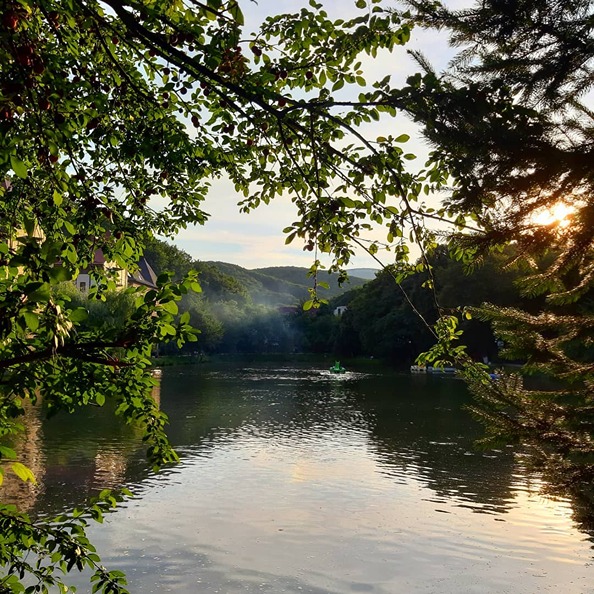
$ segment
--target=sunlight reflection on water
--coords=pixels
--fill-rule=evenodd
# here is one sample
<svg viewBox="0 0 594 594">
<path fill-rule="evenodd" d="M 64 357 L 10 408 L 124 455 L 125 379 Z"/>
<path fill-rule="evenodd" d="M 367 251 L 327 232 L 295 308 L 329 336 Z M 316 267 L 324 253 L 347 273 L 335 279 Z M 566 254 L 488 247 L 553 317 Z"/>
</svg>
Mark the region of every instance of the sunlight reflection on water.
<svg viewBox="0 0 594 594">
<path fill-rule="evenodd" d="M 161 402 L 171 419 L 171 433 L 182 462 L 158 475 L 146 470 L 139 458 L 108 459 L 122 442 L 115 436 L 109 449 L 103 440 L 94 459 L 100 454 L 110 469 L 123 462 L 120 472 L 138 496 L 108 518 L 104 527 L 92 528 L 92 536 L 102 553 L 104 565 L 128 572 L 132 592 L 279 593 L 342 594 L 350 592 L 393 593 L 530 593 L 563 590 L 565 594 L 586 594 L 593 591 L 592 551 L 572 524 L 570 503 L 546 499 L 538 494 L 539 483 L 523 471 L 509 448 L 489 453 L 475 451 L 471 443 L 480 433 L 461 407 L 467 397 L 460 382 L 358 373 L 342 374 L 339 380 L 322 370 L 247 367 L 214 371 L 167 370 L 162 379 Z M 136 480 L 129 477 L 134 459 L 138 472 Z"/>
</svg>

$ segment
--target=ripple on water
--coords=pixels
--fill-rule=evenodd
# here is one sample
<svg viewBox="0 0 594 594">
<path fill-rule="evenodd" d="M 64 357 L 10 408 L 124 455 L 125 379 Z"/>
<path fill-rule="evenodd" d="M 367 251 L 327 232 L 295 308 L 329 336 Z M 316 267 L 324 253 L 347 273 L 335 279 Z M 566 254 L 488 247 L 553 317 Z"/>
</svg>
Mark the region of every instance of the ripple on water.
<svg viewBox="0 0 594 594">
<path fill-rule="evenodd" d="M 570 502 L 545 500 L 537 494 L 538 486 L 508 449 L 485 456 L 473 450 L 473 426 L 461 410 L 466 398 L 458 383 L 396 376 L 332 376 L 324 370 L 297 369 L 286 366 L 259 368 L 254 366 L 211 373 L 163 372 L 161 403 L 171 419 L 171 435 L 181 457 L 180 464 L 156 475 L 140 460 L 137 442 L 116 434 L 101 442 L 54 439 L 55 449 L 48 448 L 48 459 L 70 460 L 81 477 L 95 476 L 102 482 L 122 475 L 121 460 L 126 461 L 123 481 L 139 495 L 106 520 L 105 526 L 90 529 L 106 566 L 127 571 L 133 592 L 278 593 L 344 594 L 350 592 L 472 594 L 530 594 L 562 589 L 565 594 L 585 594 L 592 590 L 591 553 L 572 524 Z M 73 443 L 87 444 L 76 453 Z"/>
</svg>

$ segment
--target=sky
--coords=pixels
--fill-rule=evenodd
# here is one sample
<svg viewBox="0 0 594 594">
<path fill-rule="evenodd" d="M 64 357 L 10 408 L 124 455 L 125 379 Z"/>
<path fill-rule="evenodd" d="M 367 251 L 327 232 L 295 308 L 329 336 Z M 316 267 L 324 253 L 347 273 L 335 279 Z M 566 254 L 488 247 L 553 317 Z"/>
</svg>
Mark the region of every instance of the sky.
<svg viewBox="0 0 594 594">
<path fill-rule="evenodd" d="M 298 266 L 309 267 L 313 261 L 312 253 L 306 251 L 297 243 L 286 246 L 282 230 L 297 218 L 296 212 L 288 197 L 276 198 L 271 204 L 262 206 L 248 214 L 240 213 L 237 204 L 242 197 L 236 193 L 231 183 L 225 180 L 215 180 L 202 209 L 211 215 L 204 226 L 189 226 L 170 241 L 197 260 L 230 262 L 249 269 L 273 266 Z M 392 75 L 392 82 L 396 84 L 404 81 L 408 75 L 419 70 L 403 48 L 397 48 L 391 54 L 383 53 L 375 59 L 369 58 L 364 61 L 363 68 L 368 81 L 380 79 L 388 74 Z M 453 54 L 445 36 L 416 28 L 406 48 L 421 50 L 437 70 L 444 68 Z M 372 138 L 382 135 L 408 133 L 412 138 L 406 145 L 406 151 L 418 155 L 417 163 L 422 164 L 428 149 L 415 125 L 402 115 L 389 122 L 390 130 L 386 129 L 386 121 L 365 128 L 365 134 Z M 259 0 L 258 4 L 251 2 L 243 4 L 247 29 L 253 29 L 268 15 L 297 11 L 307 3 L 301 0 Z M 324 0 L 325 9 L 331 18 L 350 18 L 358 12 L 354 7 L 354 0 Z M 354 257 L 348 268 L 379 267 L 378 263 L 362 251 Z M 322 264 L 329 265 L 329 261 L 322 260 Z M 382 263 L 389 264 L 391 260 L 387 259 Z"/>
</svg>

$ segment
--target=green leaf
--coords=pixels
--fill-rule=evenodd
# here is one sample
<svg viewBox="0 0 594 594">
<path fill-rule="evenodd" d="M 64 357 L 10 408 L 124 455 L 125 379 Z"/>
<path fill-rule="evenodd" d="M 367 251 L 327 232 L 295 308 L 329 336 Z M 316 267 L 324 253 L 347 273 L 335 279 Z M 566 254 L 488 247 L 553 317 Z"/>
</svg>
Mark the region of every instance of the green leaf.
<svg viewBox="0 0 594 594">
<path fill-rule="evenodd" d="M 314 303 L 314 301 L 312 300 L 308 300 L 303 303 L 303 311 L 307 311 L 311 309 L 313 307 Z"/>
<path fill-rule="evenodd" d="M 35 283 L 29 283 L 25 288 L 25 293 L 30 301 L 37 302 L 48 302 L 51 296 L 50 285 L 47 283 L 33 282 Z"/>
<path fill-rule="evenodd" d="M 27 213 L 24 218 L 23 223 L 26 232 L 29 237 L 33 237 L 33 236 L 35 232 L 35 228 L 36 226 L 34 217 Z"/>
<path fill-rule="evenodd" d="M 69 221 L 65 220 L 62 220 L 62 224 L 71 235 L 75 235 L 76 233 L 76 229 L 73 224 Z"/>
<path fill-rule="evenodd" d="M 38 315 L 32 312 L 26 311 L 22 313 L 22 315 L 25 321 L 27 327 L 31 332 L 35 332 L 39 326 L 39 319 Z"/>
<path fill-rule="evenodd" d="M 26 466 L 19 462 L 11 463 L 11 469 L 22 481 L 26 482 L 28 481 L 36 485 L 36 480 L 34 475 L 32 471 Z"/>
<path fill-rule="evenodd" d="M 13 449 L 6 446 L 1 446 L 0 444 L 0 457 L 10 459 L 16 459 L 16 453 Z"/>
<path fill-rule="evenodd" d="M 69 312 L 69 317 L 72 322 L 80 322 L 85 320 L 88 318 L 88 314 L 87 310 L 83 307 L 79 307 L 74 309 Z"/>
<path fill-rule="evenodd" d="M 157 278 L 156 284 L 160 287 L 164 285 L 168 282 L 170 278 L 170 274 L 166 273 L 161 273 Z"/>
<path fill-rule="evenodd" d="M 178 313 L 179 309 L 177 303 L 174 301 L 167 301 L 162 303 L 161 304 L 161 308 L 165 311 L 174 315 Z"/>
<path fill-rule="evenodd" d="M 161 333 L 164 337 L 165 336 L 169 335 L 174 336 L 176 335 L 176 331 L 174 327 L 172 325 L 168 324 L 164 324 L 161 328 Z"/>
<path fill-rule="evenodd" d="M 403 143 L 407 142 L 410 138 L 411 137 L 407 134 L 402 134 L 395 138 L 395 142 L 402 143 Z"/>
<path fill-rule="evenodd" d="M 23 179 L 27 178 L 27 168 L 25 164 L 17 156 L 11 155 L 10 159 L 11 167 L 17 176 Z"/>
<path fill-rule="evenodd" d="M 69 268 L 62 266 L 57 265 L 50 269 L 48 273 L 52 281 L 56 283 L 67 281 L 72 279 L 72 274 Z"/>
<path fill-rule="evenodd" d="M 339 90 L 343 88 L 345 83 L 344 78 L 340 78 L 333 84 L 332 88 L 332 92 L 333 91 Z"/>
<path fill-rule="evenodd" d="M 228 10 L 231 16 L 236 23 L 241 26 L 244 25 L 244 17 L 242 12 L 237 2 L 231 2 L 228 7 Z"/>
</svg>

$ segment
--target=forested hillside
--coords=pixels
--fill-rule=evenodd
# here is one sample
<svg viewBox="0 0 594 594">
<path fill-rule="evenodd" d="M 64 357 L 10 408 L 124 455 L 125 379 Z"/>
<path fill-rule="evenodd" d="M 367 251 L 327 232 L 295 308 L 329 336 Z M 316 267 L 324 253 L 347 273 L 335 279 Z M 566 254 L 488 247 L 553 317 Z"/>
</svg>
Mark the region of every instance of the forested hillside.
<svg viewBox="0 0 594 594">
<path fill-rule="evenodd" d="M 201 270 L 206 266 L 212 266 L 240 282 L 255 303 L 274 306 L 290 306 L 308 299 L 308 289 L 312 287 L 313 281 L 308 274 L 308 268 L 291 266 L 283 267 L 272 267 L 249 270 L 233 264 L 221 262 L 197 262 L 197 269 Z M 346 290 L 363 285 L 367 280 L 351 276 L 341 287 L 338 282 L 338 274 L 321 271 L 318 274 L 318 280 L 328 284 L 328 288 L 319 288 L 320 298 L 331 299 L 343 294 Z"/>
<path fill-rule="evenodd" d="M 510 260 L 511 253 L 491 255 L 479 266 L 469 270 L 460 262 L 449 257 L 446 249 L 440 247 L 430 256 L 431 272 L 435 286 L 435 292 L 427 288 L 428 272 L 422 272 L 409 277 L 398 286 L 389 270 L 381 271 L 373 281 L 332 301 L 330 307 L 322 307 L 315 317 L 304 316 L 303 332 L 309 349 L 320 352 L 332 352 L 342 357 L 353 356 L 373 356 L 397 365 L 409 365 L 422 352 L 430 348 L 435 340 L 428 328 L 438 317 L 437 303 L 448 312 L 469 306 L 477 306 L 486 301 L 502 306 L 519 306 L 535 309 L 539 307 L 539 300 L 522 297 L 516 285 L 520 270 L 506 268 L 504 264 Z M 462 324 L 462 340 L 475 360 L 498 360 L 500 343 L 488 324 L 477 319 L 467 319 Z M 347 304 L 347 309 L 340 318 L 333 315 L 334 306 Z"/>
<path fill-rule="evenodd" d="M 201 331 L 199 341 L 185 348 L 207 353 L 264 352 L 305 352 L 334 354 L 341 357 L 371 356 L 399 365 L 411 364 L 418 354 L 431 347 L 434 340 L 428 328 L 438 317 L 436 301 L 446 310 L 479 305 L 486 301 L 502 306 L 514 306 L 536 311 L 541 301 L 520 296 L 516 283 L 520 271 L 504 266 L 512 257 L 512 252 L 491 255 L 472 270 L 466 269 L 462 263 L 451 258 L 445 248 L 437 248 L 430 258 L 431 272 L 435 285 L 435 292 L 424 286 L 429 277 L 426 271 L 410 276 L 399 286 L 387 269 L 368 282 L 354 277 L 341 290 L 335 277 L 321 273 L 329 278 L 328 303 L 318 309 L 303 311 L 301 305 L 308 297 L 308 289 L 313 283 L 305 268 L 277 267 L 249 270 L 230 263 L 193 261 L 189 255 L 175 247 L 160 241 L 152 241 L 144 254 L 157 272 L 172 271 L 178 278 L 191 269 L 198 271 L 203 293 L 184 296 L 180 310 L 190 312 L 192 324 Z M 471 356 L 477 360 L 498 360 L 498 340 L 487 323 L 471 318 L 463 323 L 463 339 Z M 335 315 L 335 308 L 340 305 L 348 307 L 341 316 Z"/>
<path fill-rule="evenodd" d="M 204 262 L 192 259 L 190 255 L 174 246 L 158 240 L 152 240 L 146 247 L 144 255 L 157 273 L 170 272 L 177 281 L 191 270 L 198 271 L 202 293 L 185 295 L 181 303 L 180 310 L 189 312 L 192 325 L 200 330 L 199 342 L 186 346 L 188 350 L 203 352 L 289 352 L 300 351 L 310 348 L 303 338 L 303 331 L 295 313 L 300 311 L 302 303 L 309 298 L 308 289 L 313 286 L 313 279 L 309 277 L 307 268 L 281 267 L 249 270 L 233 264 L 221 262 Z M 321 271 L 318 279 L 328 284 L 328 289 L 320 288 L 320 299 L 335 299 L 350 289 L 362 286 L 367 281 L 352 277 L 340 288 L 337 275 Z M 175 347 L 170 346 L 168 351 L 175 351 Z"/>
<path fill-rule="evenodd" d="M 193 260 L 190 255 L 171 244 L 158 240 L 151 240 L 145 250 L 145 256 L 157 273 L 172 272 L 176 280 L 181 279 L 190 269 L 199 272 L 200 283 L 205 294 L 210 298 L 221 299 L 234 298 L 238 296 L 249 297 L 253 303 L 274 307 L 283 306 L 294 306 L 309 298 L 308 289 L 313 286 L 313 280 L 308 274 L 308 269 L 303 267 L 274 267 L 249 270 L 231 263 Z M 319 271 L 318 280 L 328 284 L 328 288 L 319 288 L 320 298 L 332 299 L 348 290 L 363 285 L 367 280 L 352 275 L 341 287 L 338 282 L 338 274 Z"/>
</svg>

